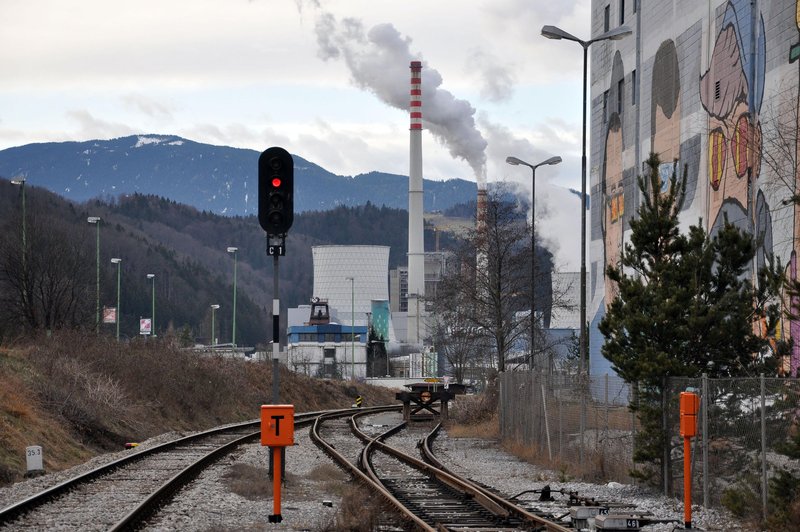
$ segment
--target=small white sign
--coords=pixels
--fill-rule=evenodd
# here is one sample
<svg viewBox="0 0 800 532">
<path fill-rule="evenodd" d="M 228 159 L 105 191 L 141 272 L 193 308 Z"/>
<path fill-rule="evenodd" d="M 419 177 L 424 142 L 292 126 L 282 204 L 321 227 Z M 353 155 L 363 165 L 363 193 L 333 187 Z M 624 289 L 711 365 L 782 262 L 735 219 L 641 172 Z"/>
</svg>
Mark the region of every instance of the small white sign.
<svg viewBox="0 0 800 532">
<path fill-rule="evenodd" d="M 445 390 L 449 389 L 449 386 L 450 376 L 444 376 L 443 378 L 444 384 L 444 388 Z"/>
<path fill-rule="evenodd" d="M 116 323 L 116 307 L 103 307 L 103 323 L 110 324 Z"/>
<path fill-rule="evenodd" d="M 39 471 L 43 469 L 42 446 L 28 446 L 26 449 L 26 453 L 27 471 Z"/>
<path fill-rule="evenodd" d="M 151 335 L 151 329 L 152 323 L 150 318 L 140 318 L 140 335 Z"/>
</svg>

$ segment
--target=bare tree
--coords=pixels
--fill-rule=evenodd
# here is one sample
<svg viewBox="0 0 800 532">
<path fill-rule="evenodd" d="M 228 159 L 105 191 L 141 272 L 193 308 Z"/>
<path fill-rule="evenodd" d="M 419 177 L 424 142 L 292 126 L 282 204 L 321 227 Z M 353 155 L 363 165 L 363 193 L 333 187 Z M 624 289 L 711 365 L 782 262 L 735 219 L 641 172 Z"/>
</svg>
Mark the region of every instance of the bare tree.
<svg viewBox="0 0 800 532">
<path fill-rule="evenodd" d="M 761 115 L 761 144 L 759 145 L 757 135 L 750 150 L 758 152 L 753 155 L 760 155 L 762 163 L 772 176 L 765 186 L 784 197 L 783 204 L 800 204 L 800 184 L 797 176 L 800 170 L 800 102 L 796 78 L 794 83 L 784 83 L 778 91 L 769 101 Z"/>
<path fill-rule="evenodd" d="M 492 342 L 494 348 L 485 354 L 486 362 L 501 371 L 505 371 L 507 356 L 511 347 L 520 336 L 525 334 L 527 328 L 518 326 L 515 317 L 517 311 L 528 308 L 530 281 L 529 277 L 530 229 L 523 216 L 514 205 L 502 200 L 504 190 L 500 188 L 488 194 L 486 202 L 485 222 L 474 229 L 466 232 L 461 244 L 454 253 L 454 260 L 447 263 L 454 265 L 445 274 L 437 294 L 436 312 L 443 316 L 458 316 L 459 328 L 463 331 L 475 331 Z"/>
<path fill-rule="evenodd" d="M 27 223 L 25 245 L 22 240 L 20 232 L 12 228 L 2 231 L 0 238 L 0 323 L 4 329 L 29 331 L 41 329 L 49 330 L 67 327 L 72 328 L 87 325 L 92 321 L 94 310 L 91 304 L 93 280 L 90 265 L 93 261 L 86 238 L 78 233 L 73 226 L 46 215 L 29 216 Z"/>
<path fill-rule="evenodd" d="M 482 331 L 476 328 L 466 312 L 469 304 L 463 294 L 454 293 L 449 296 L 458 300 L 441 301 L 437 300 L 435 304 L 437 311 L 434 315 L 434 320 L 432 324 L 432 338 L 438 352 L 443 354 L 452 370 L 453 377 L 457 383 L 464 383 L 467 368 L 476 367 L 485 351 L 486 338 Z"/>
</svg>

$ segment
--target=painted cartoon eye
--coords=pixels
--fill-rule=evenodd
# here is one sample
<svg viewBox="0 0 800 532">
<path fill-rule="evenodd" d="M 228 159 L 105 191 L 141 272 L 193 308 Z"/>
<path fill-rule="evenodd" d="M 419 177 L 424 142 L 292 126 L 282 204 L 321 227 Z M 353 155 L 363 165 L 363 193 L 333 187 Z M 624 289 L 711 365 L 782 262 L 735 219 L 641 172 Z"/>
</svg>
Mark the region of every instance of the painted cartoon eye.
<svg viewBox="0 0 800 532">
<path fill-rule="evenodd" d="M 736 175 L 743 178 L 747 172 L 749 166 L 748 155 L 748 151 L 753 148 L 748 146 L 749 142 L 749 118 L 747 114 L 743 114 L 738 118 L 733 134 L 731 142 L 731 149 Z"/>
<path fill-rule="evenodd" d="M 711 187 L 715 191 L 719 190 L 720 185 L 724 170 L 726 147 L 726 141 L 722 130 L 720 128 L 710 131 L 708 139 L 709 144 L 708 153 L 709 169 L 708 173 Z"/>
</svg>

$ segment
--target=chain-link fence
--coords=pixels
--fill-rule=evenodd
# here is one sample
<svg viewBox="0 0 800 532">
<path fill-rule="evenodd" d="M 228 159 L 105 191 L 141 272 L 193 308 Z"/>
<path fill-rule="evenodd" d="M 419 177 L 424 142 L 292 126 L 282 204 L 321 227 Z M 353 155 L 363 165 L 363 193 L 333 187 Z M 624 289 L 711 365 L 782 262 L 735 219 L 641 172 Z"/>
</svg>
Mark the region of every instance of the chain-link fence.
<svg viewBox="0 0 800 532">
<path fill-rule="evenodd" d="M 693 379 L 673 378 L 667 381 L 664 409 L 667 414 L 667 433 L 671 435 L 669 459 L 665 487 L 667 493 L 683 497 L 683 441 L 679 434 L 679 393 L 691 388 L 700 395 L 700 410 L 698 414 L 698 436 L 692 439 L 692 500 L 705 506 L 742 505 L 759 508 L 763 516 L 776 509 L 769 506 L 781 504 L 782 493 L 769 487 L 777 485 L 772 481 L 783 472 L 798 476 L 800 461 L 790 459 L 792 442 L 800 428 L 800 379 L 762 378 Z"/>
<path fill-rule="evenodd" d="M 701 396 L 696 438 L 691 438 L 692 500 L 707 507 L 741 505 L 758 508 L 757 512 L 767 516 L 770 505 L 782 504 L 779 477 L 798 475 L 800 460 L 790 458 L 797 450 L 800 427 L 800 379 L 761 378 L 728 379 L 686 378 L 665 379 L 662 397 L 663 427 L 670 440 L 662 471 L 664 494 L 683 498 L 684 442 L 680 434 L 679 393 L 690 388 Z M 571 472 L 589 478 L 626 480 L 637 465 L 633 462 L 633 443 L 639 423 L 628 408 L 631 398 L 631 387 L 616 376 L 545 375 L 534 372 L 506 372 L 500 375 L 500 429 L 502 438 L 534 449 L 555 466 L 569 464 Z"/>
<path fill-rule="evenodd" d="M 502 438 L 536 448 L 541 455 L 556 464 L 570 464 L 577 467 L 574 471 L 591 478 L 626 477 L 632 463 L 633 439 L 638 423 L 627 407 L 629 400 L 629 387 L 615 375 L 589 379 L 563 374 L 544 375 L 534 372 L 520 372 L 506 372 L 500 375 L 500 426 Z"/>
</svg>

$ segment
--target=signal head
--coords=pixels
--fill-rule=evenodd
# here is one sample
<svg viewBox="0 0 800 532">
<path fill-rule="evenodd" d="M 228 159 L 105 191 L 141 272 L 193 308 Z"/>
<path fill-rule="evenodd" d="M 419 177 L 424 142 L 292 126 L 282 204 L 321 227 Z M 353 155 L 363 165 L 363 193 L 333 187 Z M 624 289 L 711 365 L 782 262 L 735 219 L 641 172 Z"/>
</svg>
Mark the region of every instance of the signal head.
<svg viewBox="0 0 800 532">
<path fill-rule="evenodd" d="M 258 166 L 259 174 L 259 223 L 268 235 L 280 236 L 287 233 L 293 222 L 293 158 L 285 149 L 278 147 L 272 147 L 260 154 Z"/>
</svg>

